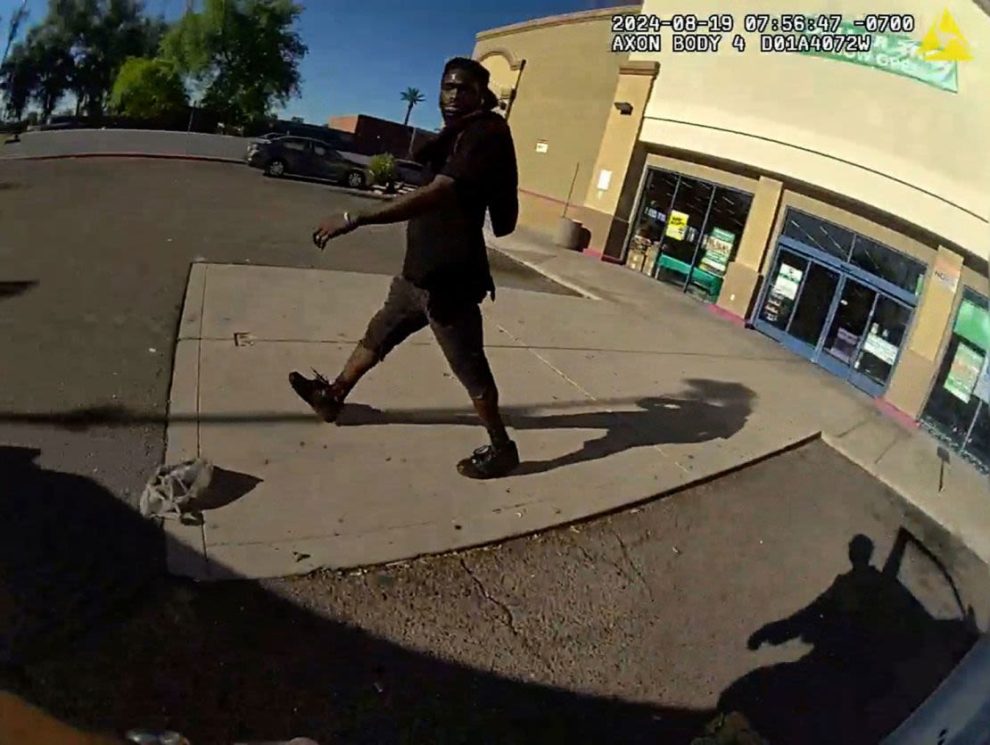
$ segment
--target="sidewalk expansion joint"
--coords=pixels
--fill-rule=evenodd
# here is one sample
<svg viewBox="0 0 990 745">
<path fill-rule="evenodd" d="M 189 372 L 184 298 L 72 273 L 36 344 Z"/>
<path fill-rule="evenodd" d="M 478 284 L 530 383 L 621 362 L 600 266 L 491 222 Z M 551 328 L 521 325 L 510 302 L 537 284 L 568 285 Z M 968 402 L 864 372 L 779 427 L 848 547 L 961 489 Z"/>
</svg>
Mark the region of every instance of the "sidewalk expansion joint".
<svg viewBox="0 0 990 745">
<path fill-rule="evenodd" d="M 526 345 L 523 340 L 516 336 L 506 328 L 500 324 L 496 323 L 497 328 L 517 343 L 520 348 L 526 349 L 561 378 L 589 399 L 590 401 L 597 402 L 597 398 L 543 356 L 533 347 Z"/>
</svg>

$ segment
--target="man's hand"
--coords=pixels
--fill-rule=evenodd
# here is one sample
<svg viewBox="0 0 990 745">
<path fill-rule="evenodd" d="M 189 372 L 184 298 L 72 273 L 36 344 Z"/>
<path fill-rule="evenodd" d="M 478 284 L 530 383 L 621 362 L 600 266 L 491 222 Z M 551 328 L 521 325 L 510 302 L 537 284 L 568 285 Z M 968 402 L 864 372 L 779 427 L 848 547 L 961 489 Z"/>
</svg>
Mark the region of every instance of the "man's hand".
<svg viewBox="0 0 990 745">
<path fill-rule="evenodd" d="M 344 235 L 352 231 L 358 227 L 357 222 L 353 216 L 346 212 L 332 215 L 324 220 L 313 234 L 313 241 L 316 246 L 322 250 L 331 239 Z"/>
</svg>

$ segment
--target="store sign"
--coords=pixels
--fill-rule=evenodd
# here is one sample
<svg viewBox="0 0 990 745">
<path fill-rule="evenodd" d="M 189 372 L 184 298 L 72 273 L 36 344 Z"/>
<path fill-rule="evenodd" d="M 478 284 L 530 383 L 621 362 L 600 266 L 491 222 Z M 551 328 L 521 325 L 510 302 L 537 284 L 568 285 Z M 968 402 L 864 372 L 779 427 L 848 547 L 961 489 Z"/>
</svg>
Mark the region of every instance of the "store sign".
<svg viewBox="0 0 990 745">
<path fill-rule="evenodd" d="M 949 259 L 940 253 L 936 258 L 933 270 L 933 277 L 949 292 L 953 294 L 956 292 L 961 276 L 961 268 L 960 264 Z"/>
<path fill-rule="evenodd" d="M 984 356 L 974 349 L 963 343 L 960 343 L 954 357 L 944 385 L 946 391 L 960 400 L 964 403 L 968 403 L 980 378 L 984 365 Z"/>
<path fill-rule="evenodd" d="M 869 51 L 807 51 L 802 54 L 852 63 L 913 79 L 936 88 L 954 93 L 958 91 L 958 67 L 956 59 L 946 59 L 930 53 L 922 42 L 901 34 L 873 33 Z M 865 34 L 865 30 L 844 21 L 837 32 L 843 34 Z"/>
<path fill-rule="evenodd" d="M 689 215 L 676 211 L 671 211 L 666 231 L 667 236 L 679 241 L 684 239 L 686 233 L 688 228 Z"/>
</svg>

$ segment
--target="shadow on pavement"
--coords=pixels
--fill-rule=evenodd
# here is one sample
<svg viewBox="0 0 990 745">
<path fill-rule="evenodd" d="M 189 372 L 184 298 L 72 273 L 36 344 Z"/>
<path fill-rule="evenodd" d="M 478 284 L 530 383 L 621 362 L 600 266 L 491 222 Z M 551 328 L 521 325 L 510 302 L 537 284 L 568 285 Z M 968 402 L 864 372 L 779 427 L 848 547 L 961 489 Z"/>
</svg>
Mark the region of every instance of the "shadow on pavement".
<svg viewBox="0 0 990 745">
<path fill-rule="evenodd" d="M 197 743 L 227 743 L 305 735 L 324 742 L 369 743 L 688 743 L 715 713 L 592 696 L 508 678 L 408 649 L 288 601 L 260 583 L 241 581 L 198 585 L 167 579 L 162 569 L 162 534 L 93 480 L 40 467 L 36 450 L 4 446 L 0 450 L 0 531 L 0 626 L 4 663 L 21 671 L 17 691 L 54 714 L 84 726 L 108 731 L 144 727 L 180 730 Z M 873 743 L 920 703 L 968 648 L 975 634 L 968 622 L 935 620 L 896 578 L 910 535 L 903 531 L 883 571 L 869 566 L 872 543 L 862 535 L 852 539 L 852 567 L 807 608 L 757 631 L 750 641 L 778 643 L 801 636 L 815 648 L 799 661 L 756 670 L 731 685 L 721 697 L 722 711 L 740 710 L 771 743 Z"/>
<path fill-rule="evenodd" d="M 905 719 L 938 685 L 975 642 L 979 632 L 971 608 L 964 608 L 955 585 L 943 566 L 912 534 L 902 528 L 882 570 L 871 564 L 874 542 L 865 535 L 856 535 L 849 544 L 850 571 L 836 577 L 832 585 L 806 607 L 787 618 L 767 624 L 751 635 L 748 645 L 753 651 L 765 643 L 779 645 L 798 638 L 814 648 L 799 661 L 761 668 L 739 679 L 721 695 L 720 709 L 744 711 L 756 730 L 773 743 L 866 745 L 876 743 Z M 934 563 L 950 585 L 960 607 L 960 619 L 935 619 L 897 578 L 909 542 Z"/>
<path fill-rule="evenodd" d="M 25 293 L 37 286 L 38 280 L 29 280 L 27 281 L 0 281 L 0 300 L 15 297 Z"/>
<path fill-rule="evenodd" d="M 732 437 L 743 428 L 751 413 L 756 395 L 750 388 L 739 383 L 701 379 L 684 380 L 686 390 L 678 395 L 566 403 L 560 402 L 530 407 L 504 407 L 503 412 L 508 427 L 520 430 L 584 429 L 603 430 L 603 435 L 586 441 L 581 449 L 550 460 L 523 462 L 518 475 L 542 473 L 566 466 L 605 458 L 631 449 L 678 443 L 697 443 Z M 90 427 L 155 422 L 263 423 L 268 422 L 314 421 L 313 414 L 275 414 L 143 416 L 117 406 L 82 409 L 64 413 L 42 414 L 0 413 L 1 423 L 49 424 L 72 430 L 84 430 Z M 385 411 L 363 404 L 347 404 L 338 421 L 339 426 L 422 425 L 450 425 L 481 426 L 475 414 L 466 407 L 460 411 L 450 409 Z M 545 411 L 561 407 L 623 405 L 637 405 L 635 410 L 605 410 L 565 414 L 531 413 L 536 409 Z"/>
<path fill-rule="evenodd" d="M 508 679 L 411 651 L 341 622 L 314 615 L 254 583 L 240 581 L 198 586 L 165 578 L 162 566 L 163 541 L 158 530 L 91 479 L 45 469 L 37 464 L 38 451 L 4 446 L 0 451 L 3 520 L 0 541 L 0 625 L 6 681 L 18 681 L 16 692 L 61 718 L 84 727 L 112 731 L 143 727 L 181 730 L 196 743 L 230 743 L 242 739 L 271 740 L 305 734 L 329 742 L 365 743 L 476 742 L 496 743 L 605 742 L 617 737 L 624 742 L 685 741 L 704 724 L 701 713 L 598 698 Z M 123 618 L 122 602 L 130 600 L 128 615 Z"/>
<path fill-rule="evenodd" d="M 207 489 L 199 496 L 190 503 L 189 508 L 194 511 L 215 510 L 231 504 L 252 491 L 263 480 L 251 475 L 214 466 L 211 480 Z"/>
<path fill-rule="evenodd" d="M 746 386 L 736 383 L 697 379 L 685 380 L 687 390 L 682 395 L 650 397 L 634 400 L 637 410 L 583 412 L 570 414 L 529 415 L 514 409 L 507 409 L 505 415 L 507 426 L 519 430 L 581 429 L 605 430 L 603 435 L 586 441 L 580 450 L 546 461 L 525 461 L 516 473 L 521 475 L 547 472 L 558 468 L 608 457 L 632 449 L 667 444 L 696 443 L 728 438 L 741 431 L 751 413 L 756 394 Z M 341 426 L 393 424 L 479 425 L 474 415 L 435 416 L 413 412 L 391 413 L 357 404 L 345 407 L 340 420 Z"/>
</svg>

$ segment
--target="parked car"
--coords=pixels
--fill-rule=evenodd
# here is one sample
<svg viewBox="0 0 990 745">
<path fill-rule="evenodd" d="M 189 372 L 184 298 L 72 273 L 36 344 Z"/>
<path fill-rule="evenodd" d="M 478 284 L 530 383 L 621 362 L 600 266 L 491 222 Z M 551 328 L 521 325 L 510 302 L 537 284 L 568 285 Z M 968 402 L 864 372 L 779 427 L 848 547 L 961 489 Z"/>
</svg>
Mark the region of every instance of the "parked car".
<svg viewBox="0 0 990 745">
<path fill-rule="evenodd" d="M 399 183 L 415 187 L 423 186 L 425 179 L 422 165 L 414 161 L 397 159 L 395 163 L 397 178 Z"/>
<path fill-rule="evenodd" d="M 285 136 L 266 141 L 262 139 L 251 143 L 248 147 L 246 159 L 249 166 L 263 170 L 267 176 L 278 177 L 289 175 L 300 176 L 335 182 L 353 188 L 367 188 L 372 181 L 364 164 L 356 158 L 332 149 L 324 143 L 313 139 L 291 136 Z"/>
</svg>

